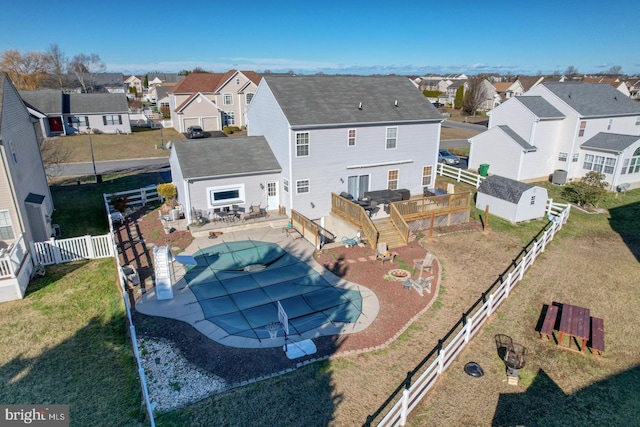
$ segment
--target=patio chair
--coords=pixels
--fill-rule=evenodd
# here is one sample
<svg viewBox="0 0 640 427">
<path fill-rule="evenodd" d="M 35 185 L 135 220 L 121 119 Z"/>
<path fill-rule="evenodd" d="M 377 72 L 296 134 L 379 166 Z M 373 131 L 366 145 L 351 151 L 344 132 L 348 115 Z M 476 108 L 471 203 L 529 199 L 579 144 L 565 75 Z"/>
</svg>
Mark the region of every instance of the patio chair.
<svg viewBox="0 0 640 427">
<path fill-rule="evenodd" d="M 250 207 L 249 212 L 246 213 L 242 215 L 242 220 L 255 219 L 265 216 L 265 211 L 259 206 L 261 205 L 250 205 Z"/>
<path fill-rule="evenodd" d="M 411 286 L 422 296 L 424 296 L 424 291 L 430 294 L 431 292 L 431 286 L 433 279 L 433 275 L 425 278 L 421 277 L 417 280 L 410 280 Z"/>
<path fill-rule="evenodd" d="M 388 246 L 386 242 L 380 242 L 377 244 L 376 257 L 376 261 L 381 260 L 383 265 L 385 261 L 391 261 L 392 264 L 394 260 L 394 259 L 397 254 L 394 252 L 390 252 L 388 248 Z"/>
<path fill-rule="evenodd" d="M 421 277 L 423 271 L 425 270 L 432 271 L 433 269 L 433 263 L 435 259 L 435 258 L 431 252 L 427 252 L 424 259 L 414 259 L 414 268 L 420 270 L 420 275 Z"/>
</svg>

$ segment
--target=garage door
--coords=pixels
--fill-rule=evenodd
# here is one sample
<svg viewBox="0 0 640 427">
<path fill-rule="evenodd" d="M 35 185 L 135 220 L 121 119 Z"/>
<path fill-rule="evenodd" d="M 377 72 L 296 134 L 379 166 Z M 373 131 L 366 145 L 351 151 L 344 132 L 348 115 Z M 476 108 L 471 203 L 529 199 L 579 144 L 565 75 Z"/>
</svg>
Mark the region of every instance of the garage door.
<svg viewBox="0 0 640 427">
<path fill-rule="evenodd" d="M 205 117 L 202 119 L 203 125 L 203 129 L 206 131 L 216 131 L 220 130 L 218 118 L 216 117 Z"/>
<path fill-rule="evenodd" d="M 195 117 L 196 118 L 184 118 L 183 121 L 183 128 L 182 126 L 183 132 L 187 132 L 186 131 L 189 126 L 193 126 L 200 125 L 200 121 L 199 118 Z"/>
</svg>

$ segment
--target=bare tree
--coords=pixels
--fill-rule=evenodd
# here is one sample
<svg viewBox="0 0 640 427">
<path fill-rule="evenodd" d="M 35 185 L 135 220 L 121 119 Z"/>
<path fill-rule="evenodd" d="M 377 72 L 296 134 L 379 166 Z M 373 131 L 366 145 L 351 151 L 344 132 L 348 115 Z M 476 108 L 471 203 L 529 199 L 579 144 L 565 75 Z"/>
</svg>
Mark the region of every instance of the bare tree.
<svg viewBox="0 0 640 427">
<path fill-rule="evenodd" d="M 17 50 L 8 50 L 0 53 L 0 70 L 5 71 L 18 90 L 36 90 L 40 88 L 45 77 L 44 56 L 41 52 L 28 52 L 24 54 Z"/>
<path fill-rule="evenodd" d="M 63 164 L 71 161 L 72 157 L 72 153 L 69 147 L 65 146 L 54 138 L 43 138 L 42 142 L 40 146 L 42 160 L 45 167 L 45 172 L 48 178 L 52 179 L 60 176 L 62 172 Z"/>
<path fill-rule="evenodd" d="M 568 66 L 564 73 L 565 76 L 570 77 L 580 74 L 577 68 L 575 66 L 571 65 L 569 66 Z"/>
<path fill-rule="evenodd" d="M 607 70 L 606 74 L 614 76 L 617 76 L 621 74 L 622 68 L 621 66 L 617 65 L 611 67 Z"/>
<path fill-rule="evenodd" d="M 475 115 L 485 101 L 490 97 L 484 82 L 485 78 L 481 76 L 471 76 L 467 82 L 467 89 L 463 101 L 463 109 L 466 113 Z"/>
<path fill-rule="evenodd" d="M 67 76 L 66 72 L 68 67 L 69 60 L 61 49 L 57 44 L 51 44 L 45 52 L 45 65 L 46 71 L 51 82 L 51 86 L 54 86 L 59 89 L 64 89 L 67 84 Z"/>
<path fill-rule="evenodd" d="M 73 57 L 69 64 L 69 71 L 75 74 L 82 87 L 84 93 L 88 93 L 89 91 L 93 92 L 95 88 L 95 74 L 106 71 L 106 65 L 101 60 L 98 54 L 93 53 L 88 55 L 84 54 L 80 54 Z M 86 77 L 88 77 L 88 81 L 86 81 Z"/>
</svg>

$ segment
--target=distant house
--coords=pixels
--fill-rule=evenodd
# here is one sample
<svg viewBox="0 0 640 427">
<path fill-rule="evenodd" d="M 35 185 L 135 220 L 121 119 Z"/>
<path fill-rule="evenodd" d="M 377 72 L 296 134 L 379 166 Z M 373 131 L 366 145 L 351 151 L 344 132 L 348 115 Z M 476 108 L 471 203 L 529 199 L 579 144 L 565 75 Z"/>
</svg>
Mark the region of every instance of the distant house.
<svg viewBox="0 0 640 427">
<path fill-rule="evenodd" d="M 524 93 L 524 89 L 520 81 L 516 80 L 515 82 L 503 82 L 493 83 L 493 85 L 501 103 L 515 96 L 519 96 Z"/>
<path fill-rule="evenodd" d="M 265 75 L 262 80 L 247 111 L 249 135 L 265 137 L 282 169 L 279 179 L 273 193 L 274 200 L 287 212 L 294 209 L 311 219 L 320 219 L 328 215 L 331 209 L 331 193 L 347 192 L 356 197 L 362 197 L 366 191 L 390 189 L 407 189 L 413 194 L 423 194 L 423 190 L 434 185 L 442 115 L 415 87 L 407 77 L 345 76 L 303 76 Z M 270 210 L 278 207 L 270 204 Z"/>
<path fill-rule="evenodd" d="M 85 132 L 89 129 L 106 133 L 131 133 L 131 128 L 127 100 L 124 94 L 113 93 L 64 93 L 58 90 L 40 90 L 36 91 L 20 91 L 20 95 L 26 104 L 45 116 L 40 120 L 43 136 L 53 136 L 73 134 L 79 132 Z"/>
<path fill-rule="evenodd" d="M 141 76 L 131 75 L 124 80 L 125 87 L 125 91 L 127 94 L 130 93 L 132 88 L 135 89 L 135 93 L 139 96 L 143 93 L 143 80 Z"/>
<path fill-rule="evenodd" d="M 45 241 L 52 235 L 51 217 L 53 205 L 40 153 L 38 137 L 29 113 L 21 99 L 19 94 L 5 73 L 0 72 L 0 301 L 23 298 L 33 266 L 29 253 L 29 241 Z"/>
<path fill-rule="evenodd" d="M 194 212 L 205 212 L 209 213 L 236 205 L 240 211 L 249 212 L 250 205 L 259 205 L 263 208 L 270 206 L 277 210 L 279 200 L 268 200 L 274 195 L 265 190 L 276 185 L 280 179 L 281 168 L 263 135 L 252 137 L 237 137 L 232 140 L 225 138 L 213 138 L 174 142 L 171 150 L 170 161 L 173 182 L 176 186 L 178 194 L 178 202 L 184 207 L 186 216 L 191 223 Z"/>
<path fill-rule="evenodd" d="M 66 80 L 66 87 L 63 92 L 72 93 L 115 93 L 124 94 L 126 91 L 122 73 L 81 73 L 79 76 L 73 73 L 68 73 Z"/>
<path fill-rule="evenodd" d="M 226 73 L 192 73 L 168 91 L 172 125 L 178 132 L 185 132 L 188 127 L 194 125 L 200 126 L 206 131 L 220 131 L 226 126 L 234 126 L 241 127 L 246 126 L 247 122 L 245 114 L 247 106 L 250 104 L 260 79 L 260 75 L 251 71 L 242 71 L 232 70 Z"/>
<path fill-rule="evenodd" d="M 476 199 L 476 208 L 484 210 L 489 206 L 489 213 L 514 223 L 545 217 L 545 210 L 548 197 L 547 189 L 496 175 L 485 178 L 478 188 Z"/>
<path fill-rule="evenodd" d="M 180 75 L 176 73 L 148 73 L 147 76 L 149 89 L 153 86 L 159 85 L 167 83 L 174 84 L 178 83 L 186 77 L 184 75 Z"/>
<path fill-rule="evenodd" d="M 593 84 L 581 82 L 543 82 L 521 96 L 512 98 L 494 109 L 490 117 L 488 130 L 470 139 L 469 168 L 476 169 L 481 164 L 489 164 L 491 173 L 521 181 L 532 181 L 546 180 L 558 170 L 570 181 L 582 178 L 589 171 L 601 172 L 612 189 L 621 184 L 629 184 L 632 188 L 640 186 L 640 104 L 631 100 L 608 84 Z"/>
</svg>

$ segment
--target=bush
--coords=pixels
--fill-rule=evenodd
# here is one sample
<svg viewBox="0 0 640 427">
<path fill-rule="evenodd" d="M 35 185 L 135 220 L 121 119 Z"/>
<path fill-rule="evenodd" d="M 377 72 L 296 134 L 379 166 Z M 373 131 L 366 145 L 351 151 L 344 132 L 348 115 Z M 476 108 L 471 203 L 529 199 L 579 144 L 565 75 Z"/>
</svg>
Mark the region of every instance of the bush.
<svg viewBox="0 0 640 427">
<path fill-rule="evenodd" d="M 226 134 L 232 134 L 241 130 L 238 126 L 224 126 L 223 128 L 223 132 Z"/>
<path fill-rule="evenodd" d="M 160 195 L 165 199 L 165 205 L 172 207 L 174 206 L 175 200 L 177 196 L 177 190 L 174 184 L 170 183 L 166 183 L 157 185 L 157 190 Z"/>
<path fill-rule="evenodd" d="M 608 184 L 605 180 L 605 175 L 595 171 L 589 171 L 582 180 L 568 185 L 563 190 L 563 197 L 570 201 L 579 205 L 580 206 L 592 206 L 597 208 L 599 203 L 606 193 L 606 188 Z"/>
</svg>

